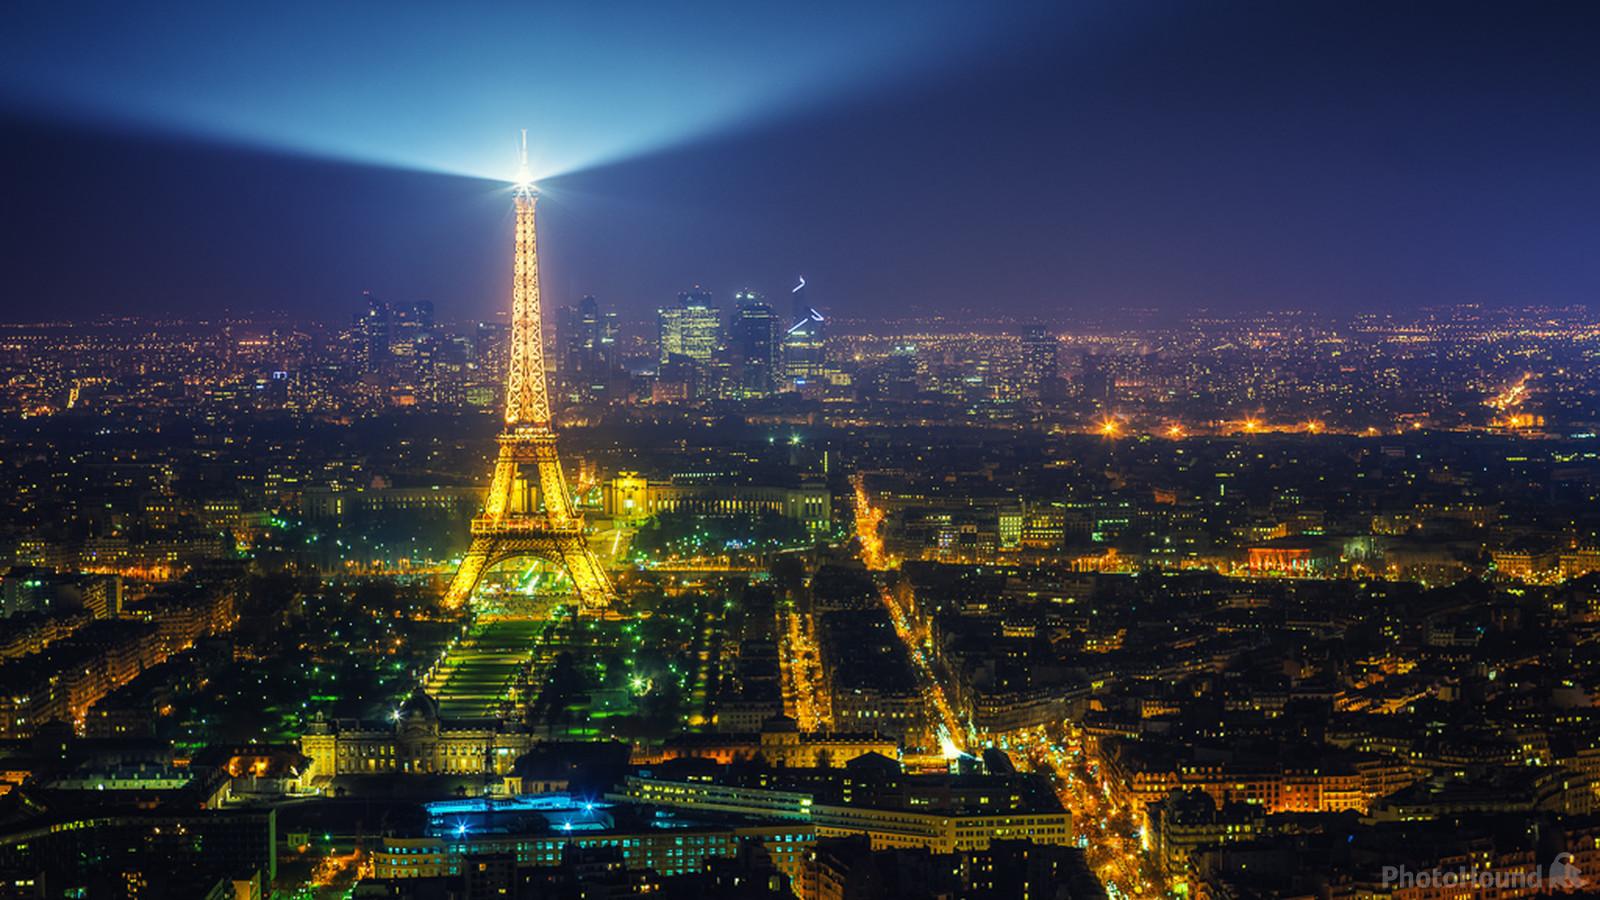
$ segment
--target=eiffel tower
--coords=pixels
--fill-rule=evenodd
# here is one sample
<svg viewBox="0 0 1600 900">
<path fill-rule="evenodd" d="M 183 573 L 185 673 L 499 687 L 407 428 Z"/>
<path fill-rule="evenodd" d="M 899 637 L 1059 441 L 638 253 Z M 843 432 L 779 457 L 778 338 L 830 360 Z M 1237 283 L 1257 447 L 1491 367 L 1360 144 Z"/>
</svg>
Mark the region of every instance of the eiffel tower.
<svg viewBox="0 0 1600 900">
<path fill-rule="evenodd" d="M 534 206 L 539 195 L 527 178 L 526 135 L 524 131 L 522 157 L 523 177 L 515 192 L 516 224 L 511 349 L 505 408 L 505 426 L 498 438 L 499 451 L 484 509 L 471 523 L 471 543 L 445 594 L 445 604 L 453 608 L 467 601 L 487 569 L 513 557 L 535 557 L 559 564 L 568 572 L 582 611 L 602 612 L 616 600 L 615 589 L 586 539 L 582 516 L 575 510 L 558 457 L 547 392 Z"/>
</svg>

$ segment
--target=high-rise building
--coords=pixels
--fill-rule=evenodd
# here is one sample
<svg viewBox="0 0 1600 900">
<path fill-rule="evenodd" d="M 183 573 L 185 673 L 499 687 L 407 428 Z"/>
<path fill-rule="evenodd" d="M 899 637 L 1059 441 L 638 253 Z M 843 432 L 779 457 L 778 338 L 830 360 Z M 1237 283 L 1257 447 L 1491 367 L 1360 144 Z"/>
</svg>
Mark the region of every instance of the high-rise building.
<svg viewBox="0 0 1600 900">
<path fill-rule="evenodd" d="M 603 312 L 594 296 L 584 296 L 577 306 L 564 308 L 558 320 L 558 341 L 561 352 L 558 360 L 561 371 L 571 376 L 606 374 L 616 367 L 620 329 L 616 312 Z"/>
<path fill-rule="evenodd" d="M 781 339 L 783 378 L 786 388 L 801 389 L 822 383 L 826 370 L 825 335 L 825 319 L 810 304 L 806 294 L 806 282 L 802 277 L 798 285 L 791 290 L 791 322 Z"/>
<path fill-rule="evenodd" d="M 666 362 L 674 355 L 686 357 L 702 365 L 710 362 L 721 343 L 720 310 L 715 306 L 710 292 L 696 286 L 691 290 L 679 294 L 676 305 L 665 307 L 658 310 L 660 362 Z"/>
<path fill-rule="evenodd" d="M 589 401 L 609 393 L 617 381 L 616 374 L 620 368 L 619 347 L 620 328 L 617 313 L 602 311 L 594 296 L 585 296 L 577 306 L 561 308 L 557 320 L 557 369 L 565 396 L 576 401 Z"/>
<path fill-rule="evenodd" d="M 432 329 L 435 323 L 435 312 L 433 303 L 429 301 L 420 301 L 408 307 L 400 307 L 395 310 L 397 321 L 404 325 L 425 330 Z"/>
<path fill-rule="evenodd" d="M 898 400 L 912 400 L 921 388 L 921 367 L 919 363 L 917 347 L 912 344 L 902 344 L 894 347 L 884 365 L 882 373 L 881 392 L 886 398 Z"/>
<path fill-rule="evenodd" d="M 409 306 L 395 305 L 388 308 L 388 365 L 398 382 L 415 400 L 432 402 L 434 394 L 438 336 L 434 328 L 434 310 L 432 302 L 422 301 Z"/>
<path fill-rule="evenodd" d="M 802 277 L 798 278 L 798 283 L 791 290 L 791 322 L 796 322 L 808 317 L 812 312 L 808 297 L 806 280 Z"/>
<path fill-rule="evenodd" d="M 1029 325 L 1022 334 L 1021 386 L 1024 396 L 1037 399 L 1054 395 L 1058 378 L 1057 341 L 1054 335 L 1043 325 Z"/>
<path fill-rule="evenodd" d="M 364 297 L 368 308 L 354 318 L 354 333 L 360 365 L 365 374 L 397 375 L 415 382 L 422 378 L 416 366 L 418 357 L 423 354 L 422 346 L 434 339 L 434 308 L 432 302 L 422 301 L 409 306 L 393 305 L 367 293 Z"/>
<path fill-rule="evenodd" d="M 1112 398 L 1115 382 L 1101 357 L 1095 354 L 1085 354 L 1082 358 L 1082 368 L 1081 385 L 1083 397 L 1099 404 L 1109 403 Z"/>
<path fill-rule="evenodd" d="M 780 364 L 778 335 L 780 326 L 778 316 L 757 292 L 743 291 L 735 295 L 737 306 L 732 323 L 730 341 L 737 373 L 738 388 L 745 397 L 766 395 L 775 388 L 777 370 Z"/>
<path fill-rule="evenodd" d="M 392 319 L 389 305 L 370 294 L 365 295 L 367 302 L 366 313 L 357 315 L 355 324 L 360 347 L 360 358 L 365 373 L 376 373 L 386 368 L 390 358 L 390 346 L 392 334 Z"/>
</svg>

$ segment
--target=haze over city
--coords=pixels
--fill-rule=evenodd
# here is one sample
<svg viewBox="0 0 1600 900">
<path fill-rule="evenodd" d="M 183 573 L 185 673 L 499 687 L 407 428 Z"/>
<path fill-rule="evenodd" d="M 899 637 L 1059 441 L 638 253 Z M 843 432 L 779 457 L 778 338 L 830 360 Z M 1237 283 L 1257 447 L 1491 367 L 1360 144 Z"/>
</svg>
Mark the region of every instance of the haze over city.
<svg viewBox="0 0 1600 900">
<path fill-rule="evenodd" d="M 1597 28 L 1582 3 L 601 3 L 17 4 L 0 34 L 0 900 L 575 900 L 645 896 L 662 900 L 1441 900 L 1589 895 L 1600 872 L 1600 317 L 1595 298 Z"/>
</svg>

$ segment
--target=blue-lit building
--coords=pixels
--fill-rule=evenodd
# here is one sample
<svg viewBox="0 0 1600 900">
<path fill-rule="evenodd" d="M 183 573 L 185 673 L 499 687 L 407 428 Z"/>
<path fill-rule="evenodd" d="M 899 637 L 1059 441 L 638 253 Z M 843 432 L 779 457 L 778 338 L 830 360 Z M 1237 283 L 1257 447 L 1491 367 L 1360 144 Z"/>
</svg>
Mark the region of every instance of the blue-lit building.
<svg viewBox="0 0 1600 900">
<path fill-rule="evenodd" d="M 376 878 L 415 878 L 459 875 L 469 857 L 513 857 L 518 868 L 557 866 L 568 844 L 584 849 L 609 848 L 618 851 L 628 869 L 649 869 L 666 876 L 700 873 L 704 859 L 733 857 L 746 842 L 761 841 L 778 869 L 793 879 L 798 878 L 804 852 L 815 843 L 816 830 L 808 823 L 710 814 L 645 806 L 621 805 L 559 793 L 499 799 L 474 798 L 426 804 L 427 824 L 422 834 L 411 836 L 385 836 L 373 855 Z"/>
</svg>

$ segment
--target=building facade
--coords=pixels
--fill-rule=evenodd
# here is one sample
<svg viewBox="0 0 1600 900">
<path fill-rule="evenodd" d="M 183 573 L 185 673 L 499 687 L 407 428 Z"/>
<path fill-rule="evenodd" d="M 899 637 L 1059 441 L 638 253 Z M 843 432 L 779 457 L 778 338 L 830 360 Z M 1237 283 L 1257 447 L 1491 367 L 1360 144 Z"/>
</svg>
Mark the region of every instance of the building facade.
<svg viewBox="0 0 1600 900">
<path fill-rule="evenodd" d="M 755 515 L 770 513 L 804 524 L 811 531 L 823 533 L 832 527 L 832 494 L 823 482 L 807 482 L 795 487 L 785 487 L 714 482 L 654 481 L 636 472 L 621 472 L 602 486 L 603 512 L 623 524 L 636 525 L 660 513 L 681 512 L 710 515 Z"/>
<path fill-rule="evenodd" d="M 312 722 L 300 741 L 300 752 L 310 759 L 311 778 L 318 780 L 337 776 L 401 773 L 408 774 L 488 774 L 504 776 L 511 772 L 515 761 L 531 749 L 536 741 L 531 733 L 491 721 L 440 721 L 435 703 L 424 695 L 415 695 L 395 722 L 386 725 L 348 720 Z"/>
</svg>

